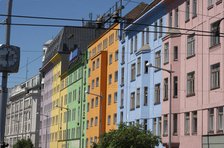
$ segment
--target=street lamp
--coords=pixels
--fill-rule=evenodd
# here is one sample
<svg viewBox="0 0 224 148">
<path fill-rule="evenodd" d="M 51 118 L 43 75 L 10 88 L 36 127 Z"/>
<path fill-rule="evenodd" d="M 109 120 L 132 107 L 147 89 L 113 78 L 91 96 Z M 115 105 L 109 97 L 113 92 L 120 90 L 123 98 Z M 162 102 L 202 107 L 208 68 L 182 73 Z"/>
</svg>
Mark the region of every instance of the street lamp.
<svg viewBox="0 0 224 148">
<path fill-rule="evenodd" d="M 19 122 L 21 121 L 17 120 L 11 120 L 17 123 L 17 142 L 18 140 L 19 128 Z"/>
<path fill-rule="evenodd" d="M 215 34 L 216 35 L 220 37 L 220 24 L 223 19 L 224 21 L 224 18 L 220 18 L 222 19 L 218 20 L 217 26 Z"/>
<path fill-rule="evenodd" d="M 66 148 L 67 148 L 68 134 L 68 111 L 71 111 L 69 108 L 60 106 L 56 104 L 55 107 L 62 109 L 60 110 L 65 109 L 67 112 L 66 125 L 66 142 L 65 140 L 66 144 Z"/>
<path fill-rule="evenodd" d="M 46 127 L 45 140 L 45 148 L 47 148 L 47 132 L 48 120 L 49 116 L 44 114 L 41 114 L 38 112 L 35 114 L 46 117 L 46 125 L 45 129 Z"/>
<path fill-rule="evenodd" d="M 168 133 L 169 141 L 169 146 L 168 144 L 169 148 L 171 148 L 171 111 L 172 113 L 171 108 L 171 104 L 172 106 L 171 102 L 172 94 L 171 96 L 172 92 L 172 88 L 171 90 L 172 86 L 172 73 L 176 72 L 174 71 L 172 71 L 172 66 L 172 64 L 170 68 L 171 68 L 170 70 L 155 66 L 154 66 L 150 63 L 149 62 L 145 64 L 147 65 L 145 66 L 155 68 L 160 70 L 168 72 L 170 76 L 170 92 L 169 107 L 169 129 Z"/>
<path fill-rule="evenodd" d="M 100 128 L 99 136 L 103 135 L 102 134 L 102 107 L 101 102 L 103 98 L 103 96 L 98 94 L 92 93 L 87 90 L 85 92 L 86 94 L 95 96 L 100 97 L 100 117 L 99 121 L 100 119 L 99 130 Z"/>
</svg>

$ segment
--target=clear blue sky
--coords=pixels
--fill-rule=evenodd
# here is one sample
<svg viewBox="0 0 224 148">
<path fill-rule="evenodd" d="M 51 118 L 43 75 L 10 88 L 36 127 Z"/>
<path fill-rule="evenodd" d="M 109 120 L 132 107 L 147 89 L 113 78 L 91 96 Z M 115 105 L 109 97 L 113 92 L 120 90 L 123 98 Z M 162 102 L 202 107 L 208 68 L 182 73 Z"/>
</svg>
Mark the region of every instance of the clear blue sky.
<svg viewBox="0 0 224 148">
<path fill-rule="evenodd" d="M 116 0 L 13 0 L 13 14 L 17 15 L 45 16 L 50 17 L 77 18 L 80 19 L 82 18 L 89 19 L 89 13 L 92 12 L 93 14 L 93 18 L 96 18 L 97 15 L 105 13 L 109 8 L 115 4 Z M 42 45 L 48 40 L 53 38 L 58 32 L 62 28 L 44 27 L 38 27 L 16 26 L 12 26 L 11 35 L 11 44 L 21 47 L 21 54 L 20 69 L 18 73 L 14 74 L 10 74 L 8 82 L 8 86 L 11 87 L 24 81 L 26 77 L 26 63 L 28 58 L 29 63 L 28 68 L 28 78 L 33 76 L 38 73 L 39 69 L 41 66 L 41 58 L 37 58 L 42 55 Z M 12 18 L 12 23 L 23 23 L 56 24 L 73 25 L 77 26 L 82 24 L 79 22 L 71 22 L 42 20 L 26 19 L 16 18 Z M 123 2 L 125 4 L 129 1 L 124 11 L 125 14 L 129 11 L 142 0 L 137 0 L 130 1 L 128 0 Z M 0 0 L 0 14 L 7 14 L 7 4 L 8 0 Z M 0 44 L 5 44 L 5 26 L 0 25 Z M 0 16 L 0 23 L 6 18 Z M 143 0 L 143 1 L 147 3 L 151 0 Z M 34 59 L 38 59 L 37 60 L 31 63 Z"/>
</svg>

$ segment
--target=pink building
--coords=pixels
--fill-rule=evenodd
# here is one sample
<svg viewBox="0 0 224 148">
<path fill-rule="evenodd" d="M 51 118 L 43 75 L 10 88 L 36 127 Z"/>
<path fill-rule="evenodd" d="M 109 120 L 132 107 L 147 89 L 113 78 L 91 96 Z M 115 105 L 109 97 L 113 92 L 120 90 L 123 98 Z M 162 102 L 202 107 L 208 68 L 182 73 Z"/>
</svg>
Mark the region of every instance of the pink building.
<svg viewBox="0 0 224 148">
<path fill-rule="evenodd" d="M 170 26 L 172 28 L 167 29 L 168 35 L 163 38 L 162 61 L 162 68 L 175 70 L 172 77 L 172 86 L 171 90 L 172 94 L 172 114 L 171 119 L 172 148 L 224 148 L 224 116 L 223 112 L 224 108 L 224 57 L 224 34 L 220 34 L 219 38 L 218 33 L 214 33 L 217 28 L 224 33 L 224 19 L 220 24 L 220 28 L 218 28 L 219 22 L 224 16 L 224 0 L 169 0 L 165 0 L 167 7 L 167 22 L 166 26 Z M 163 128 L 162 139 L 164 146 L 168 146 L 168 138 L 169 100 L 170 84 L 169 73 L 163 71 L 163 91 L 162 114 L 162 124 Z"/>
</svg>

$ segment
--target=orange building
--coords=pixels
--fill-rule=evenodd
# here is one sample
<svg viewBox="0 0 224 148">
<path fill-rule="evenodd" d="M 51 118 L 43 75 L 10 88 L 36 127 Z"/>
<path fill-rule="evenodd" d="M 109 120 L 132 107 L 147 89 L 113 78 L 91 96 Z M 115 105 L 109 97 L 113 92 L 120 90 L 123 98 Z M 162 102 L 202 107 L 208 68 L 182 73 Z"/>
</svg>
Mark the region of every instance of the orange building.
<svg viewBox="0 0 224 148">
<path fill-rule="evenodd" d="M 116 115 L 117 109 L 117 95 L 118 83 L 117 85 L 118 77 L 118 31 L 119 25 L 115 24 L 109 28 L 105 33 L 89 46 L 89 55 L 88 68 L 89 66 L 88 75 L 89 75 L 88 80 L 88 89 L 87 116 L 87 120 L 86 141 L 87 147 L 90 147 L 92 142 L 98 142 L 98 138 L 104 133 L 111 129 L 116 129 L 117 113 Z"/>
</svg>

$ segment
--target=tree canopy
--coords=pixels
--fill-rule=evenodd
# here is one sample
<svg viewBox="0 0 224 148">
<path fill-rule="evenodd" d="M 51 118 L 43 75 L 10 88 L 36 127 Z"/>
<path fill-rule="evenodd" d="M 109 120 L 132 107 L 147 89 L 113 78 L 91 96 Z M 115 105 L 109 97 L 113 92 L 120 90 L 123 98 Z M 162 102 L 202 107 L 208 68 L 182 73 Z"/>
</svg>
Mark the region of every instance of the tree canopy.
<svg viewBox="0 0 224 148">
<path fill-rule="evenodd" d="M 28 140 L 24 139 L 20 139 L 22 140 L 18 140 L 16 144 L 13 145 L 13 148 L 33 148 L 34 147 L 32 142 L 31 139 L 26 139 Z"/>
<path fill-rule="evenodd" d="M 142 125 L 130 125 L 120 124 L 118 129 L 116 130 L 112 130 L 109 132 L 104 134 L 100 139 L 98 143 L 93 143 L 93 148 L 154 148 L 154 147 L 159 145 L 160 141 L 160 139 L 159 137 L 154 135 L 149 131 L 145 131 L 141 126 Z"/>
</svg>

